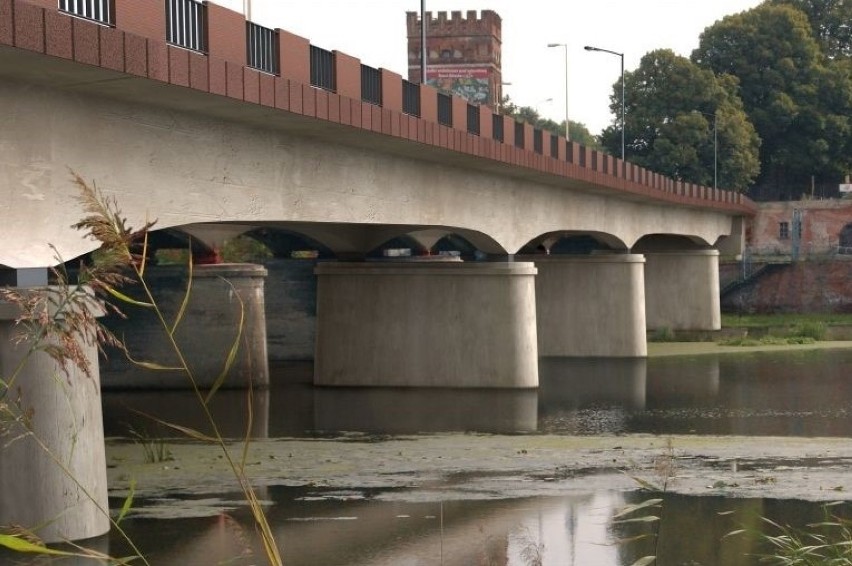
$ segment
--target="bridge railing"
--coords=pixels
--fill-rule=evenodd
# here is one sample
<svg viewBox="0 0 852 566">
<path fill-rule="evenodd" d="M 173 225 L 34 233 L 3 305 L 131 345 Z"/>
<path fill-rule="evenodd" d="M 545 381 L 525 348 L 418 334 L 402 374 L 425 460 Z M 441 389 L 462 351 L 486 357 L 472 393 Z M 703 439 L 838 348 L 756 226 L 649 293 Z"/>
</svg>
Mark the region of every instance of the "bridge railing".
<svg viewBox="0 0 852 566">
<path fill-rule="evenodd" d="M 361 100 L 377 106 L 382 106 L 382 75 L 380 70 L 361 64 Z"/>
<path fill-rule="evenodd" d="M 195 0 L 166 0 L 166 40 L 171 44 L 204 53 L 207 49 L 207 6 Z"/>
<path fill-rule="evenodd" d="M 0 44 L 55 54 L 90 64 L 196 89 L 391 135 L 574 179 L 579 182 L 607 185 L 614 189 L 670 200 L 689 199 L 689 204 L 720 203 L 749 211 L 753 206 L 740 194 L 668 179 L 610 155 L 586 147 L 501 114 L 498 109 L 472 104 L 456 95 L 403 79 L 399 74 L 361 64 L 360 60 L 337 51 L 328 51 L 282 29 L 270 29 L 248 21 L 244 15 L 210 1 L 188 0 L 57 0 L 58 13 L 76 16 L 72 22 L 55 21 L 48 27 L 45 16 L 21 17 L 25 10 L 44 10 L 45 0 L 0 0 L 21 9 L 0 10 Z M 115 26 L 110 33 L 96 30 L 78 34 L 76 28 L 93 23 Z M 32 25 L 31 33 L 17 31 L 16 26 Z M 90 57 L 91 44 L 99 51 Z M 76 49 L 75 41 L 87 41 Z M 178 52 L 176 46 L 191 52 Z"/>
<path fill-rule="evenodd" d="M 277 31 L 246 21 L 247 62 L 250 67 L 263 71 L 270 74 L 278 74 L 280 69 L 279 62 L 279 43 Z"/>
<path fill-rule="evenodd" d="M 75 16 L 87 19 L 106 25 L 114 25 L 115 5 L 115 0 L 59 0 L 59 10 Z"/>
</svg>

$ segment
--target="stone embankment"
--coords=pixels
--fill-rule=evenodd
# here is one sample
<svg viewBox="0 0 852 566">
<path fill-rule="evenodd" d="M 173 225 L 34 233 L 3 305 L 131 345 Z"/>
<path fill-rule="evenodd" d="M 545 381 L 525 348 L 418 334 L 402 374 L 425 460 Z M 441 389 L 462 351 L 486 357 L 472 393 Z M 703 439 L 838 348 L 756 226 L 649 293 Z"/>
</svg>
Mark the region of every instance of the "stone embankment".
<svg viewBox="0 0 852 566">
<path fill-rule="evenodd" d="M 723 312 L 736 313 L 852 313 L 852 256 L 847 260 L 805 261 L 777 266 L 764 272 L 742 285 L 722 295 L 721 304 Z M 720 279 L 725 287 L 725 280 L 730 281 L 737 277 L 742 269 L 740 263 L 729 263 L 720 267 Z M 751 270 L 756 273 L 756 265 Z"/>
</svg>

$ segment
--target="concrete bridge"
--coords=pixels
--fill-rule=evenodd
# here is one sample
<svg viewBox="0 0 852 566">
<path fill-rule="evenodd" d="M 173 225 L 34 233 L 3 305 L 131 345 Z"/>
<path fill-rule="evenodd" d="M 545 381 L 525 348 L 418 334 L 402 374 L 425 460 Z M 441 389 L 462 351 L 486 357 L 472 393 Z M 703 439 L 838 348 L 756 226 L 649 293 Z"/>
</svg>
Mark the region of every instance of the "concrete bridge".
<svg viewBox="0 0 852 566">
<path fill-rule="evenodd" d="M 744 217 L 753 213 L 753 205 L 739 194 L 675 181 L 423 85 L 411 84 L 392 71 L 367 67 L 348 54 L 326 51 L 287 31 L 263 29 L 213 2 L 134 0 L 58 2 L 54 0 L 0 0 L 0 264 L 3 283 L 24 286 L 47 284 L 47 268 L 56 263 L 53 246 L 65 262 L 92 251 L 94 244 L 69 228 L 81 216 L 68 170 L 73 170 L 116 198 L 133 226 L 157 218 L 157 228 L 184 232 L 214 249 L 227 239 L 260 228 L 298 233 L 347 261 L 319 263 L 315 383 L 323 385 L 382 385 L 525 388 L 537 386 L 539 356 L 644 357 L 646 328 L 715 328 L 719 327 L 718 253 L 738 254 L 742 247 Z M 104 518 L 55 467 L 23 442 L 19 453 L 4 449 L 0 462 L 0 492 L 18 499 L 0 502 L 0 523 L 35 525 L 62 515 L 42 533 L 50 540 L 90 537 L 107 529 Z M 39 428 L 103 507 L 106 501 L 103 458 L 96 431 L 86 433 L 85 450 L 64 454 L 80 445 L 77 414 L 93 427 L 100 410 L 97 388 L 78 388 L 71 399 L 55 393 L 53 379 L 37 380 L 54 366 L 47 358 L 34 365 L 26 390 L 39 402 Z M 433 256 L 399 261 L 360 261 L 395 238 L 407 236 L 428 252 L 449 235 L 467 241 L 482 261 L 435 261 Z M 9 342 L 13 312 L 0 310 L 0 373 L 5 377 L 21 355 Z M 253 295 L 254 341 L 265 345 L 262 285 Z M 208 350 L 215 324 L 200 320 L 195 341 Z M 582 254 L 558 254 L 579 238 L 591 243 Z M 220 268 L 208 265 L 205 275 L 212 280 Z M 211 291 L 210 304 L 228 298 Z M 262 277 L 260 271 L 248 269 L 246 279 Z"/>
<path fill-rule="evenodd" d="M 325 51 L 283 30 L 268 30 L 276 40 L 254 46 L 279 64 L 247 63 L 245 16 L 210 3 L 172 0 L 198 9 L 198 20 L 172 21 L 159 0 L 117 0 L 113 12 L 98 0 L 67 5 L 74 14 L 56 8 L 54 0 L 1 0 L 0 8 L 0 191 L 4 237 L 0 247 L 0 265 L 16 270 L 11 282 L 43 281 L 44 268 L 55 263 L 53 245 L 65 261 L 91 251 L 94 245 L 69 228 L 80 216 L 68 175 L 71 168 L 116 198 L 134 226 L 156 217 L 157 227 L 179 229 L 214 248 L 226 239 L 260 227 L 297 232 L 333 251 L 339 259 L 357 260 L 396 237 L 406 235 L 428 250 L 449 234 L 463 238 L 492 261 L 486 263 L 329 264 L 319 267 L 318 383 L 457 384 L 455 377 L 435 381 L 389 377 L 412 365 L 411 352 L 385 368 L 386 378 L 350 377 L 355 365 L 376 376 L 375 360 L 360 359 L 389 329 L 390 319 L 409 324 L 399 335 L 423 345 L 423 375 L 456 373 L 435 359 L 434 352 L 474 339 L 470 329 L 510 328 L 505 336 L 482 345 L 483 358 L 471 361 L 471 372 L 492 352 L 508 351 L 504 339 L 517 344 L 517 325 L 532 328 L 508 363 L 511 375 L 495 377 L 496 368 L 468 385 L 532 386 L 534 365 L 538 355 L 644 356 L 646 328 L 718 328 L 717 250 L 737 254 L 742 245 L 743 219 L 754 206 L 739 194 L 678 182 L 425 86 L 409 83 L 391 71 L 366 67 L 348 54 Z M 524 252 L 558 249 L 560 242 L 582 235 L 596 242 L 594 254 L 523 258 Z M 451 306 L 455 314 L 440 316 L 403 299 L 422 283 L 421 304 Z M 425 344 L 421 332 L 430 317 L 436 329 L 459 328 L 457 335 Z M 397 294 L 399 303 L 386 322 L 376 308 Z M 344 341 L 353 344 L 350 352 L 336 352 Z"/>
</svg>

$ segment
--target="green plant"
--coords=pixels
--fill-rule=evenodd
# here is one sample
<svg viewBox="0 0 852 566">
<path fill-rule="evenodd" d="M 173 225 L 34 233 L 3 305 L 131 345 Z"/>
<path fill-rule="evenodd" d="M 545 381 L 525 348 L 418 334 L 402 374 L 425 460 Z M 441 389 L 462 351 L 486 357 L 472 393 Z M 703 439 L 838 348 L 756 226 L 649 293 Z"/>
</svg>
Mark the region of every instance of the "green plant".
<svg viewBox="0 0 852 566">
<path fill-rule="evenodd" d="M 36 353 L 41 353 L 54 360 L 62 375 L 49 375 L 62 393 L 67 396 L 65 380 L 71 379 L 71 369 L 75 368 L 88 378 L 92 375 L 86 351 L 89 347 L 107 344 L 121 348 L 121 343 L 98 323 L 95 314 L 111 307 L 92 291 L 99 285 L 117 285 L 125 279 L 122 274 L 90 272 L 96 282 L 84 277 L 76 284 L 71 284 L 65 271 L 60 267 L 52 271 L 58 284 L 54 287 L 20 290 L 5 288 L 0 289 L 0 299 L 17 309 L 16 326 L 18 330 L 12 340 L 26 350 L 9 374 L 0 379 L 0 449 L 25 437 L 30 439 L 110 522 L 136 553 L 131 557 L 113 558 L 91 549 L 77 546 L 75 552 L 48 548 L 35 533 L 20 526 L 0 528 L 0 546 L 19 552 L 47 556 L 85 558 L 116 564 L 125 564 L 137 559 L 147 564 L 132 541 L 121 528 L 120 523 L 132 503 L 132 489 L 124 504 L 124 512 L 114 519 L 110 517 L 109 512 L 74 475 L 69 468 L 70 455 L 75 451 L 79 423 L 74 422 L 69 453 L 61 458 L 35 431 L 32 418 L 39 407 L 27 407 L 16 384 L 27 364 Z M 62 264 L 57 255 L 57 264 Z"/>
<path fill-rule="evenodd" d="M 651 531 L 616 540 L 616 544 L 626 544 L 649 538 L 653 538 L 653 553 L 639 558 L 630 566 L 647 566 L 657 561 L 659 546 L 659 530 L 663 515 L 663 498 L 653 497 L 634 504 L 629 505 L 617 511 L 613 517 L 613 525 L 651 525 Z M 642 490 L 659 494 L 665 495 L 677 475 L 675 454 L 672 440 L 668 437 L 664 451 L 653 458 L 652 469 L 652 477 L 644 477 L 628 474 L 630 478 L 638 484 Z"/>
<path fill-rule="evenodd" d="M 802 321 L 792 328 L 791 332 L 792 336 L 809 338 L 813 341 L 824 341 L 827 331 L 827 327 L 825 323 L 820 321 Z"/>
<path fill-rule="evenodd" d="M 672 329 L 668 327 L 665 327 L 654 330 L 654 331 L 649 338 L 649 341 L 654 342 L 672 342 L 676 340 L 675 335 Z"/>
<path fill-rule="evenodd" d="M 131 427 L 128 432 L 133 438 L 135 442 L 143 448 L 145 463 L 160 463 L 174 460 L 173 456 L 163 437 L 152 437 L 145 431 L 137 431 Z"/>
<path fill-rule="evenodd" d="M 248 503 L 255 526 L 269 564 L 280 565 L 283 561 L 262 507 L 246 471 L 246 464 L 251 426 L 251 407 L 240 459 L 233 456 L 210 411 L 208 403 L 225 379 L 239 349 L 244 313 L 241 299 L 238 331 L 220 374 L 209 391 L 202 392 L 175 338 L 189 300 L 192 282 L 192 260 L 188 253 L 189 280 L 181 308 L 172 320 L 166 319 L 145 279 L 145 268 L 147 261 L 147 235 L 154 222 L 148 222 L 137 232 L 129 228 L 114 199 L 108 199 L 94 186 L 72 173 L 85 214 L 84 218 L 73 226 L 101 245 L 88 264 L 81 265 L 77 284 L 71 284 L 62 269 L 53 270 L 58 285 L 47 289 L 23 292 L 12 289 L 0 289 L 0 299 L 15 305 L 21 313 L 16 322 L 21 330 L 18 340 L 27 343 L 29 350 L 11 376 L 0 379 L 0 432 L 8 431 L 10 422 L 27 424 L 28 415 L 11 395 L 18 375 L 33 352 L 42 351 L 54 359 L 64 368 L 72 364 L 88 375 L 91 370 L 81 344 L 111 345 L 123 349 L 123 345 L 99 325 L 94 313 L 103 310 L 121 314 L 115 302 L 134 305 L 151 310 L 158 320 L 178 361 L 176 367 L 165 367 L 153 361 L 134 362 L 143 367 L 154 370 L 180 370 L 188 380 L 212 432 L 208 436 L 195 430 L 161 421 L 156 421 L 194 439 L 212 443 L 220 448 Z M 19 529 L 9 533 L 0 533 L 0 545 L 21 552 L 60 556 L 82 556 L 124 564 L 136 559 L 149 564 L 118 525 L 132 505 L 132 489 L 118 517 L 111 520 L 137 554 L 131 558 L 114 559 L 83 549 L 78 553 L 67 553 L 48 548 L 30 532 Z M 152 459 L 165 458 L 168 452 L 164 444 L 145 440 L 138 436 Z M 132 298 L 117 290 L 128 282 L 135 282 L 142 290 L 142 298 Z M 56 455 L 50 454 L 54 461 L 81 489 L 85 489 Z M 35 437 L 41 448 L 49 453 L 49 449 Z M 99 509 L 108 517 L 109 509 Z M 86 492 L 90 501 L 96 499 Z"/>
<path fill-rule="evenodd" d="M 804 528 L 796 528 L 780 524 L 765 517 L 761 517 L 762 522 L 773 531 L 769 533 L 762 531 L 756 533 L 767 549 L 765 553 L 758 555 L 760 562 L 781 566 L 852 566 L 852 520 L 833 514 L 832 509 L 844 502 L 834 502 L 823 505 L 824 521 L 809 524 Z M 729 532 L 725 537 L 743 534 L 754 534 L 751 529 L 742 528 Z"/>
<path fill-rule="evenodd" d="M 182 304 L 173 320 L 167 320 L 145 278 L 145 269 L 147 257 L 147 232 L 154 223 L 147 223 L 139 232 L 129 228 L 114 199 L 107 199 L 95 186 L 91 186 L 75 173 L 74 181 L 80 192 L 79 199 L 87 216 L 73 226 L 101 244 L 99 254 L 93 255 L 95 271 L 113 276 L 128 272 L 142 290 L 143 297 L 139 299 L 128 297 L 104 280 L 96 288 L 116 300 L 151 310 L 157 319 L 177 360 L 176 367 L 166 367 L 151 361 L 135 362 L 151 370 L 178 370 L 186 376 L 212 433 L 208 435 L 192 429 L 158 420 L 156 421 L 194 439 L 214 444 L 219 447 L 249 505 L 252 517 L 268 562 L 274 565 L 283 564 L 273 533 L 246 470 L 246 464 L 251 426 L 251 409 L 240 459 L 233 456 L 209 408 L 209 402 L 224 381 L 237 355 L 243 328 L 244 310 L 239 294 L 234 293 L 240 304 L 240 321 L 236 335 L 220 374 L 209 391 L 202 391 L 184 354 L 176 340 L 176 335 L 190 298 L 192 283 L 192 262 L 190 254 L 188 263 L 189 277 Z M 90 269 L 84 268 L 80 273 L 86 273 Z"/>
</svg>

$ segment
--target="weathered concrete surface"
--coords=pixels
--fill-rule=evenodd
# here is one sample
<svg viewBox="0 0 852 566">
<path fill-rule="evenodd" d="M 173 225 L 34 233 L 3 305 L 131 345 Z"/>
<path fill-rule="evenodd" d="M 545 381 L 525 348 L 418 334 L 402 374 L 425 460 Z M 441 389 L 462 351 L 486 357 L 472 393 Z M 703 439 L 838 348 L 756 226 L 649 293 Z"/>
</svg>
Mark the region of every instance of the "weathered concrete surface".
<svg viewBox="0 0 852 566">
<path fill-rule="evenodd" d="M 106 466 L 99 380 L 97 346 L 82 344 L 91 369 L 91 378 L 71 365 L 65 374 L 60 365 L 44 352 L 36 352 L 30 355 L 20 373 L 15 377 L 5 402 L 20 403 L 20 410 L 29 416 L 29 428 L 18 422 L 12 423 L 5 435 L 0 435 L 0 525 L 18 525 L 32 529 L 46 542 L 86 539 L 109 531 Z M 26 357 L 30 342 L 14 345 L 14 338 L 20 330 L 14 323 L 15 312 L 5 302 L 0 305 L 0 329 L 0 376 L 9 383 L 18 365 Z"/>
<path fill-rule="evenodd" d="M 317 344 L 314 383 L 318 385 L 522 388 L 538 386 L 534 276 L 537 269 L 530 263 L 396 262 L 370 263 L 323 263 L 318 266 Z"/>
<path fill-rule="evenodd" d="M 602 254 L 587 256 L 543 256 L 534 258 L 538 273 L 536 277 L 536 300 L 539 356 L 564 356 L 641 357 L 646 355 L 645 286 L 643 275 L 644 259 L 641 255 L 625 254 Z"/>
<path fill-rule="evenodd" d="M 663 252 L 645 253 L 645 279 L 646 317 L 648 329 L 695 330 L 717 330 L 721 328 L 721 316 L 719 292 L 719 252 L 715 250 L 693 250 L 681 252 Z"/>
<path fill-rule="evenodd" d="M 390 237 L 425 227 L 443 227 L 462 234 L 486 253 L 514 253 L 539 235 L 567 230 L 605 233 L 628 248 L 645 234 L 684 234 L 710 245 L 732 232 L 732 214 L 717 210 L 684 207 L 663 201 L 651 203 L 600 189 L 591 179 L 570 181 L 533 172 L 498 170 L 488 161 L 450 159 L 449 151 L 441 163 L 423 160 L 422 144 L 407 143 L 408 153 L 384 151 L 379 137 L 365 140 L 360 147 L 312 137 L 311 124 L 270 108 L 237 106 L 218 96 L 196 100 L 188 90 L 153 85 L 115 73 L 115 81 L 98 81 L 98 91 L 152 88 L 151 100 L 168 100 L 171 108 L 117 101 L 72 87 L 57 90 L 12 79 L 0 79 L 0 199 L 9 205 L 0 210 L 0 222 L 5 228 L 0 263 L 14 268 L 54 264 L 53 244 L 66 260 L 92 250 L 96 244 L 69 228 L 80 216 L 68 170 L 73 169 L 116 198 L 133 226 L 143 225 L 146 219 L 157 219 L 159 228 L 201 223 L 236 221 L 250 227 L 278 223 L 296 223 L 336 252 L 364 252 Z"/>
<path fill-rule="evenodd" d="M 270 360 L 312 360 L 314 356 L 316 331 L 316 299 L 317 285 L 314 271 L 316 260 L 294 259 L 274 259 L 263 263 L 269 274 L 265 281 L 265 296 L 267 347 Z"/>
<path fill-rule="evenodd" d="M 239 349 L 223 386 L 232 388 L 266 386 L 269 380 L 264 303 L 264 283 L 267 273 L 262 266 L 250 264 L 214 264 L 194 266 L 189 298 L 174 337 L 200 388 L 210 388 L 225 368 L 234 341 L 239 338 Z M 142 362 L 150 362 L 169 367 L 179 367 L 178 359 L 168 338 L 168 333 L 150 308 L 120 305 L 128 318 L 124 319 L 113 315 L 104 319 L 104 324 L 124 341 L 133 359 Z M 137 368 L 119 352 L 112 352 L 103 363 L 101 377 L 104 388 L 191 388 L 191 383 L 183 371 L 160 371 Z M 168 324 L 173 325 L 183 304 L 188 282 L 188 272 L 184 266 L 147 268 L 145 276 Z M 140 289 L 126 291 L 141 301 Z"/>
</svg>

